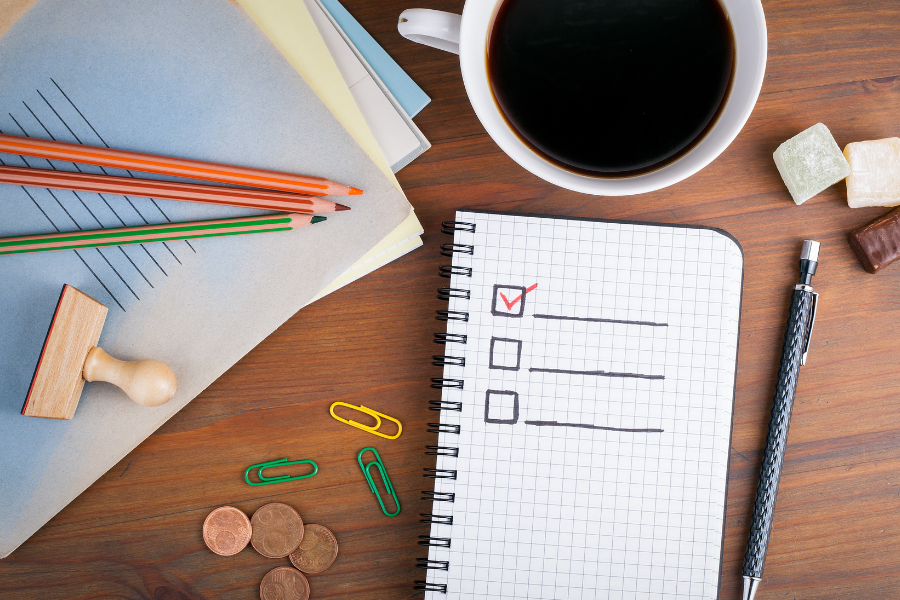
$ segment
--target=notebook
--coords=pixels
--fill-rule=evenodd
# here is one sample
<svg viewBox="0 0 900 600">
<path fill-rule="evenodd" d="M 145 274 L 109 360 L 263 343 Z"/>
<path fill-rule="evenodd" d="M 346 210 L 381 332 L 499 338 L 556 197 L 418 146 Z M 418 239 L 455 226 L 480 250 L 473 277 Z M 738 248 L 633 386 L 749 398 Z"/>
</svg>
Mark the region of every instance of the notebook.
<svg viewBox="0 0 900 600">
<path fill-rule="evenodd" d="M 704 227 L 506 214 L 462 209 L 443 229 L 454 237 L 441 251 L 453 259 L 439 274 L 450 278 L 438 292 L 449 304 L 436 318 L 446 322 L 446 331 L 434 335 L 442 350 L 433 360 L 444 372 L 431 384 L 442 389 L 441 399 L 431 401 L 438 441 L 426 450 L 437 463 L 423 475 L 435 484 L 422 498 L 433 500 L 429 534 L 419 536 L 429 555 L 418 560 L 428 577 L 415 584 L 430 599 L 717 598 L 720 576 L 744 260 L 740 245 L 724 231 Z"/>
</svg>

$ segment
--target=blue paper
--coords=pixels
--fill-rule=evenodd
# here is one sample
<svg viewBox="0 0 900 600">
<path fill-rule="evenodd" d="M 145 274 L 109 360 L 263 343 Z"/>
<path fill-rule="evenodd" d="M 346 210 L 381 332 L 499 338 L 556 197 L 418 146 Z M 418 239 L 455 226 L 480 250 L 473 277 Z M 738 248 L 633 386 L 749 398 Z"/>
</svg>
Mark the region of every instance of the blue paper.
<svg viewBox="0 0 900 600">
<path fill-rule="evenodd" d="M 432 100 L 428 96 L 353 17 L 337 0 L 320 0 L 321 3 L 373 69 L 410 118 L 414 117 Z"/>
</svg>

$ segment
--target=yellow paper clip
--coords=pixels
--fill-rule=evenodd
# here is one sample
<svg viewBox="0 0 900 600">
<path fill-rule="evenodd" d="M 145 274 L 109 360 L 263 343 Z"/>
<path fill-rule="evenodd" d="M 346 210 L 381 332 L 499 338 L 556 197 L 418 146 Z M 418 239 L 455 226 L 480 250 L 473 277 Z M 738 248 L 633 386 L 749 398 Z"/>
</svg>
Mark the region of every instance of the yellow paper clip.
<svg viewBox="0 0 900 600">
<path fill-rule="evenodd" d="M 330 408 L 330 415 L 339 421 L 372 434 L 388 439 L 396 439 L 402 434 L 402 425 L 398 420 L 394 418 L 361 405 L 357 406 L 342 402 L 334 402 Z M 352 420 L 342 418 L 335 414 L 335 406 L 343 406 L 366 414 L 375 418 L 376 422 L 375 426 L 368 426 Z M 381 425 L 381 418 L 394 422 L 398 428 L 397 434 L 392 435 L 387 435 L 378 431 Z"/>
</svg>

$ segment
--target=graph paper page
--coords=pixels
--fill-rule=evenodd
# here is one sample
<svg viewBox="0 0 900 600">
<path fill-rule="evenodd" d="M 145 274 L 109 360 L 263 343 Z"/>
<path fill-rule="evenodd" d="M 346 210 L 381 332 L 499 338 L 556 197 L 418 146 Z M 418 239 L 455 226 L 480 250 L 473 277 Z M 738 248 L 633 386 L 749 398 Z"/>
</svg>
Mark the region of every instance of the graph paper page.
<svg viewBox="0 0 900 600">
<path fill-rule="evenodd" d="M 432 524 L 428 584 L 446 587 L 446 594 L 428 590 L 426 598 L 469 599 L 716 598 L 719 582 L 740 311 L 743 259 L 739 244 L 719 230 L 666 225 L 579 220 L 460 211 L 455 220 L 474 225 L 474 231 L 455 232 L 451 301 L 447 333 L 466 337 L 446 344 L 444 354 L 465 359 L 465 365 L 445 366 L 443 378 L 464 383 L 443 390 L 444 406 L 460 410 L 442 410 L 439 446 L 458 449 L 458 456 L 438 455 L 433 514 L 452 518 L 452 524 Z"/>
</svg>

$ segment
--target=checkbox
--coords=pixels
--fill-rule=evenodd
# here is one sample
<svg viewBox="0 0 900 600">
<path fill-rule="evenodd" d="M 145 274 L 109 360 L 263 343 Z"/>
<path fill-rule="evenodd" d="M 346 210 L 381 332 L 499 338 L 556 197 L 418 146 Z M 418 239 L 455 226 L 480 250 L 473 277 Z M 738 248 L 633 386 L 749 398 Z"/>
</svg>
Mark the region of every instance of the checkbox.
<svg viewBox="0 0 900 600">
<path fill-rule="evenodd" d="M 492 337 L 490 344 L 489 369 L 494 369 L 515 371 L 519 370 L 521 357 L 522 345 L 522 341 L 514 339 Z"/>
<path fill-rule="evenodd" d="M 487 390 L 485 400 L 485 414 L 484 419 L 486 423 L 507 424 L 514 424 L 518 421 L 519 411 L 519 396 L 517 392 L 513 391 L 509 391 Z"/>
<path fill-rule="evenodd" d="M 493 287 L 493 295 L 491 313 L 494 316 L 517 318 L 523 318 L 527 289 L 523 286 L 516 286 L 495 284 Z"/>
</svg>

